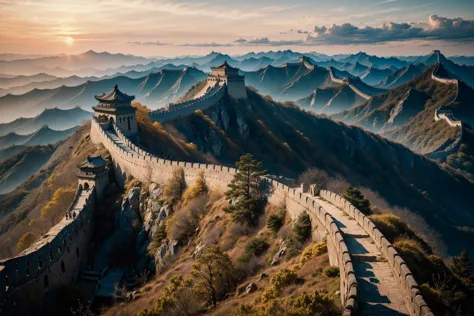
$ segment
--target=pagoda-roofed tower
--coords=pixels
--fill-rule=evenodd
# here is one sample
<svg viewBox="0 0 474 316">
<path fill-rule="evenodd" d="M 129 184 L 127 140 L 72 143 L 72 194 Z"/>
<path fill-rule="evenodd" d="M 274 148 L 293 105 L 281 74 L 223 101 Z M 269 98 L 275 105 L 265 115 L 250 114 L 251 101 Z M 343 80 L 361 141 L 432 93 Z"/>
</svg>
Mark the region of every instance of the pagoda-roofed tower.
<svg viewBox="0 0 474 316">
<path fill-rule="evenodd" d="M 81 185 L 83 190 L 88 190 L 95 186 L 96 193 L 99 200 L 103 197 L 105 190 L 109 182 L 107 163 L 100 155 L 95 156 L 87 156 L 86 160 L 76 167 L 80 170 L 77 174 L 79 181 L 79 185 Z"/>
<path fill-rule="evenodd" d="M 133 136 L 137 134 L 136 110 L 130 103 L 136 98 L 120 91 L 116 83 L 113 90 L 112 90 L 101 95 L 94 96 L 99 101 L 99 105 L 93 107 L 95 119 L 101 123 L 109 122 L 116 125 L 126 136 Z"/>
<path fill-rule="evenodd" d="M 229 95 L 236 99 L 247 99 L 247 92 L 246 90 L 244 76 L 239 74 L 239 69 L 231 66 L 225 61 L 222 65 L 215 67 L 211 67 L 212 72 L 209 75 L 207 80 L 208 82 L 208 86 L 214 86 L 217 84 L 222 85 L 225 83 L 227 86 L 227 90 Z"/>
</svg>

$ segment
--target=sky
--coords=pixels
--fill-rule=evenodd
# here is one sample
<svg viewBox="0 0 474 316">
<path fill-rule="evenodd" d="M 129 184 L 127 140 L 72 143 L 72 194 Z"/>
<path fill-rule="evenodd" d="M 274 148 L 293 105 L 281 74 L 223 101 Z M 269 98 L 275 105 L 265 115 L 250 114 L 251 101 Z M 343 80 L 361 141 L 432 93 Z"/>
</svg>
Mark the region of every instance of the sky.
<svg viewBox="0 0 474 316">
<path fill-rule="evenodd" d="M 468 0 L 305 0 L 284 1 L 280 0 L 183 0 L 179 1 L 159 0 L 0 0 L 0 53 L 45 54 L 55 54 L 60 53 L 75 54 L 91 50 L 149 56 L 164 56 L 199 55 L 214 51 L 231 54 L 241 54 L 251 51 L 262 51 L 288 49 L 304 52 L 314 51 L 327 54 L 354 53 L 360 51 L 380 55 L 410 55 L 425 54 L 436 48 L 448 55 L 474 55 L 474 0 Z"/>
</svg>

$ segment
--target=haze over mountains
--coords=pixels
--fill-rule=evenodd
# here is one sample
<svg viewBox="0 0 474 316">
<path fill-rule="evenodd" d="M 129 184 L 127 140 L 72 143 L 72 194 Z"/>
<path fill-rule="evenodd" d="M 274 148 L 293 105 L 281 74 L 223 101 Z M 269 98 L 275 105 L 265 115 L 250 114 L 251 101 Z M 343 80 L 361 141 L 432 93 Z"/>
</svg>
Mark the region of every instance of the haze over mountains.
<svg viewBox="0 0 474 316">
<path fill-rule="evenodd" d="M 116 83 L 123 91 L 153 110 L 182 99 L 192 87 L 200 87 L 211 67 L 218 66 L 225 62 L 240 69 L 247 85 L 256 89 L 258 94 L 265 95 L 265 111 L 273 107 L 266 102 L 291 101 L 305 110 L 320 114 L 330 115 L 334 119 L 365 128 L 406 146 L 419 154 L 425 154 L 457 138 L 459 131 L 443 121 L 434 121 L 434 114 L 437 109 L 448 104 L 461 91 L 458 102 L 452 105 L 454 114 L 471 124 L 474 113 L 469 105 L 473 97 L 474 67 L 456 64 L 454 60 L 462 60 L 469 65 L 470 57 L 449 59 L 436 52 L 423 56 L 383 58 L 362 53 L 330 56 L 314 53 L 303 54 L 287 50 L 256 53 L 234 56 L 213 52 L 207 55 L 162 59 L 89 52 L 68 59 L 63 56 L 53 56 L 34 59 L 4 60 L 1 65 L 6 72 L 0 78 L 0 108 L 2 112 L 0 128 L 0 160 L 12 166 L 12 170 L 27 169 L 17 162 L 31 159 L 34 145 L 51 144 L 66 138 L 80 125 L 91 117 L 90 109 L 97 103 L 94 96 L 110 90 Z M 474 179 L 474 162 L 472 129 L 466 124 L 462 144 L 454 154 L 439 160 L 468 179 Z M 192 135 L 181 125 L 173 127 L 187 137 L 187 142 L 194 142 L 200 150 L 214 154 L 215 150 L 225 151 L 225 141 L 216 139 L 216 135 L 198 136 L 198 130 Z M 4 187 L 6 192 L 22 183 L 27 175 L 38 170 L 40 163 L 35 163 L 35 167 L 28 171 L 5 173 Z M 434 64 L 441 62 L 444 78 L 461 78 L 460 91 L 452 85 L 444 85 L 431 79 Z M 298 159 L 297 173 L 310 166 L 309 159 L 298 149 L 292 156 L 285 152 L 287 159 Z M 358 146 L 367 146 L 367 142 L 352 144 L 351 140 L 345 139 L 345 149 L 351 153 Z M 399 152 L 398 163 L 403 165 L 413 155 Z M 364 139 L 373 137 L 359 129 L 349 131 Z M 280 123 L 272 127 L 274 134 L 279 129 L 284 116 L 274 119 Z M 290 148 L 301 140 L 287 138 Z M 243 148 L 245 144 L 237 137 L 233 142 Z M 270 125 L 271 117 L 268 111 L 265 124 Z M 236 121 L 241 133 L 246 129 Z M 232 156 L 222 160 L 226 162 L 236 158 Z M 381 154 L 376 153 L 380 159 L 388 159 Z M 226 124 L 224 119 L 215 124 Z M 253 101 L 263 102 L 256 96 Z M 416 159 L 423 166 L 425 161 Z M 337 124 L 330 128 L 340 129 Z M 64 78 L 57 74 L 68 74 Z M 313 134 L 312 141 L 318 138 Z"/>
</svg>

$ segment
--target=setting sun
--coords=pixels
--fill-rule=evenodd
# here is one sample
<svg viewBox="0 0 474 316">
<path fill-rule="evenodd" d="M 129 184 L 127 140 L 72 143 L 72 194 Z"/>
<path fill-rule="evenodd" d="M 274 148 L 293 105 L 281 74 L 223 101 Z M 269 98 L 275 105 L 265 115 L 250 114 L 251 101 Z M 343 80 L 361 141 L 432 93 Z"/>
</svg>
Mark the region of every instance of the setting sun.
<svg viewBox="0 0 474 316">
<path fill-rule="evenodd" d="M 70 37 L 65 37 L 64 39 L 64 43 L 69 46 L 73 45 L 74 43 L 74 38 Z"/>
</svg>

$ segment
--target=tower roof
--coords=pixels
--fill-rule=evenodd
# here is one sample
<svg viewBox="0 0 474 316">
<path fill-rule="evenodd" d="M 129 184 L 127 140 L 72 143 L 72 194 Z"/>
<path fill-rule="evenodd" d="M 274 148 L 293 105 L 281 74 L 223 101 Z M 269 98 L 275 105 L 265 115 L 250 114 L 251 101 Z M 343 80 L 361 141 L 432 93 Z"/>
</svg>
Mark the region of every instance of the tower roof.
<svg viewBox="0 0 474 316">
<path fill-rule="evenodd" d="M 236 68 L 235 68 L 231 66 L 226 62 L 228 61 L 225 61 L 222 65 L 214 67 L 211 67 L 211 69 L 223 69 L 237 71 L 240 69 Z"/>
<path fill-rule="evenodd" d="M 106 164 L 106 161 L 99 155 L 95 156 L 87 156 L 87 159 L 82 163 L 76 166 L 80 169 L 99 169 L 103 168 Z"/>
<path fill-rule="evenodd" d="M 135 96 L 131 96 L 124 93 L 120 91 L 117 84 L 115 84 L 114 89 L 101 95 L 96 95 L 95 97 L 98 101 L 106 103 L 126 103 L 130 102 L 135 99 Z"/>
</svg>

